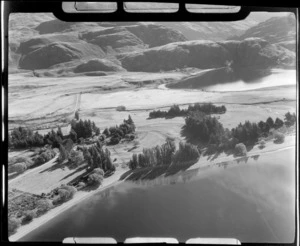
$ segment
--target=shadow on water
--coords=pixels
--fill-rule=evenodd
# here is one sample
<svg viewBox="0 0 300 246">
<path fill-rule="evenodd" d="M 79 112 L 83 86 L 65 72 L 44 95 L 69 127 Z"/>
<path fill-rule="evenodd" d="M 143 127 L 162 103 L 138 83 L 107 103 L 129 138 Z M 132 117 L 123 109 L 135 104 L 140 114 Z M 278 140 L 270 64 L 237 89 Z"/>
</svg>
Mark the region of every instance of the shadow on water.
<svg viewBox="0 0 300 246">
<path fill-rule="evenodd" d="M 133 170 L 131 170 L 123 174 L 120 178 L 120 180 L 128 180 L 132 181 L 143 180 L 153 180 L 161 176 L 166 177 L 170 176 L 186 171 L 186 170 L 197 162 L 197 160 L 192 161 L 183 164 L 181 163 L 173 164 L 169 166 L 162 166 L 164 165 L 153 167 L 140 168 Z"/>
</svg>

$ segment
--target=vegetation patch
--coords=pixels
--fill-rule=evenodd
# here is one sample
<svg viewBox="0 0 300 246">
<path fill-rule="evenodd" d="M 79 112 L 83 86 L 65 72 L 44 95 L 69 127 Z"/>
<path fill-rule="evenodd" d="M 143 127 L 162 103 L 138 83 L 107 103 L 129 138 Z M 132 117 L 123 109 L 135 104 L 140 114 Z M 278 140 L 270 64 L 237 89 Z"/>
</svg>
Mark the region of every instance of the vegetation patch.
<svg viewBox="0 0 300 246">
<path fill-rule="evenodd" d="M 40 216 L 46 212 L 53 207 L 52 202 L 50 199 L 40 196 L 28 193 L 13 189 L 8 192 L 9 197 L 8 210 L 8 227 L 9 235 L 12 235 L 19 228 L 21 224 L 26 224 L 30 222 L 35 218 Z"/>
<path fill-rule="evenodd" d="M 115 145 L 117 144 L 123 139 L 131 141 L 132 140 L 136 137 L 133 135 L 135 131 L 135 125 L 130 115 L 129 115 L 127 120 L 124 119 L 123 123 L 121 125 L 113 127 L 107 128 L 104 130 L 102 134 L 105 135 L 105 138 L 109 138 L 109 140 L 107 142 L 108 145 Z"/>
<path fill-rule="evenodd" d="M 224 105 L 220 106 L 216 106 L 210 103 L 202 104 L 197 103 L 193 105 L 191 105 L 186 109 L 179 109 L 181 108 L 177 105 L 173 105 L 168 111 L 163 111 L 159 110 L 155 111 L 155 110 L 149 113 L 149 117 L 150 119 L 157 118 L 171 118 L 180 116 L 182 117 L 186 116 L 190 113 L 193 112 L 198 111 L 202 112 L 206 114 L 221 114 L 226 113 L 226 108 Z"/>
</svg>

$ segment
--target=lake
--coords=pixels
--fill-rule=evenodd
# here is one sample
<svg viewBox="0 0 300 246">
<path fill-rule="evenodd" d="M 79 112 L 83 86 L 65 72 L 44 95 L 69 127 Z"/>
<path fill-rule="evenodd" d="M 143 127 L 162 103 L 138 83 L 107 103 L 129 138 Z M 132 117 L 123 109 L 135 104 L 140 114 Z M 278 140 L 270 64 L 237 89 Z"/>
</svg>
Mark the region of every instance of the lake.
<svg viewBox="0 0 300 246">
<path fill-rule="evenodd" d="M 214 91 L 226 92 L 227 91 L 244 91 L 258 89 L 267 87 L 289 85 L 294 85 L 296 90 L 296 70 L 272 70 L 270 75 L 261 78 L 250 82 L 238 81 L 227 83 L 216 84 L 209 86 L 203 86 L 201 89 L 205 90 L 205 92 L 199 89 L 170 89 L 165 87 L 165 84 L 159 85 L 158 88 L 144 88 L 133 90 L 125 90 L 101 94 L 93 93 L 95 94 L 87 93 L 81 95 L 81 99 L 80 110 L 103 109 L 114 108 L 124 104 L 127 110 L 135 110 L 146 109 L 165 106 L 170 106 L 174 104 L 182 104 L 200 102 L 214 102 L 220 100 L 224 97 L 224 93 L 215 93 Z"/>
<path fill-rule="evenodd" d="M 251 90 L 263 88 L 272 86 L 293 85 L 297 86 L 296 85 L 296 70 L 273 69 L 272 69 L 269 75 L 251 80 L 252 81 L 246 81 L 240 80 L 232 82 L 226 83 L 220 83 L 214 84 L 210 86 L 204 86 L 203 89 L 210 91 L 238 91 Z"/>
<path fill-rule="evenodd" d="M 112 237 L 119 241 L 123 241 L 128 237 L 142 236 L 147 237 L 173 237 L 182 242 L 194 237 L 226 237 L 235 238 L 243 242 L 291 243 L 294 239 L 295 231 L 295 148 L 291 147 L 277 152 L 269 153 L 259 156 L 250 157 L 217 166 L 206 167 L 166 177 L 160 177 L 153 180 L 135 183 L 127 181 L 98 193 L 92 197 L 76 205 L 20 239 L 20 241 L 61 241 L 67 237 Z"/>
</svg>

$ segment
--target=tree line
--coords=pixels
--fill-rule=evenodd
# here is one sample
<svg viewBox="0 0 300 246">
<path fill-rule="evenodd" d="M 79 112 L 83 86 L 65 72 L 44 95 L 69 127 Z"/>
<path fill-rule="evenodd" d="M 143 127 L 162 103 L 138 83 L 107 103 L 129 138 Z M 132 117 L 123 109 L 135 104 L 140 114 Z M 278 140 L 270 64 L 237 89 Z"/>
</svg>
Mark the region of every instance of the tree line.
<svg viewBox="0 0 300 246">
<path fill-rule="evenodd" d="M 258 137 L 265 137 L 269 135 L 271 129 L 277 129 L 285 125 L 288 127 L 294 125 L 296 121 L 296 115 L 289 112 L 285 114 L 285 119 L 276 118 L 275 121 L 269 116 L 266 121 L 261 121 L 258 123 L 247 121 L 246 120 L 244 124 L 240 123 L 237 127 L 231 129 L 231 132 L 229 129 L 225 129 L 216 117 L 212 117 L 201 112 L 193 112 L 186 117 L 184 127 L 187 134 L 195 139 L 200 140 L 203 144 L 207 144 L 220 147 L 219 148 L 224 150 L 233 148 L 237 143 L 242 143 L 246 145 L 251 145 L 258 141 Z"/>
<path fill-rule="evenodd" d="M 220 106 L 216 106 L 211 103 L 207 103 L 201 104 L 197 103 L 193 105 L 189 105 L 187 109 L 182 109 L 177 105 L 172 105 L 168 111 L 163 111 L 159 110 L 155 111 L 155 110 L 150 112 L 149 114 L 149 118 L 171 118 L 181 116 L 186 116 L 190 113 L 197 111 L 204 112 L 202 113 L 209 114 L 222 114 L 226 112 L 226 108 L 224 105 Z"/>
<path fill-rule="evenodd" d="M 98 136 L 100 133 L 100 128 L 97 127 L 93 121 L 88 120 L 84 120 L 84 121 L 80 119 L 79 121 L 73 120 L 71 122 L 71 130 L 68 136 L 63 136 L 60 126 L 59 125 L 57 131 L 52 130 L 44 135 L 39 134 L 36 130 L 35 134 L 30 128 L 24 127 L 18 127 L 13 129 L 9 135 L 9 147 L 13 147 L 17 149 L 20 148 L 41 147 L 47 144 L 51 145 L 52 148 L 59 148 L 63 140 L 70 138 L 73 142 L 77 142 L 81 138 L 86 139 L 84 138 L 89 138 L 95 135 Z"/>
<path fill-rule="evenodd" d="M 150 148 L 144 148 L 142 153 L 137 154 L 133 154 L 131 159 L 129 162 L 129 167 L 132 171 L 137 168 L 151 167 L 160 166 L 169 166 L 173 163 L 178 165 L 178 163 L 183 164 L 189 161 L 194 161 L 199 158 L 200 154 L 196 146 L 192 145 L 192 144 L 180 142 L 179 144 L 179 148 L 177 151 L 174 141 L 167 139 L 163 145 Z"/>
</svg>

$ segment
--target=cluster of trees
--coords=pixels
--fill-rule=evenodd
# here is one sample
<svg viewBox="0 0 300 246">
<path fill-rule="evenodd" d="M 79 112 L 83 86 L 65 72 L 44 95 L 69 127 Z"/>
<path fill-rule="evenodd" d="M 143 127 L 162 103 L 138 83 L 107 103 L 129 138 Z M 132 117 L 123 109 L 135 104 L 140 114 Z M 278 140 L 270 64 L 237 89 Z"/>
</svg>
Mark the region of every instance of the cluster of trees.
<svg viewBox="0 0 300 246">
<path fill-rule="evenodd" d="M 99 168 L 103 170 L 104 170 L 104 172 L 110 171 L 114 171 L 115 167 L 112 162 L 110 156 L 110 152 L 107 148 L 103 149 L 103 144 L 99 141 L 95 144 L 88 148 L 86 147 L 83 148 L 83 154 L 84 158 L 87 162 L 90 168 L 93 169 Z"/>
<path fill-rule="evenodd" d="M 13 129 L 9 135 L 9 137 L 8 141 L 9 147 L 20 148 L 35 147 L 39 147 L 44 146 L 45 142 L 44 141 L 44 137 L 37 132 L 33 133 L 33 131 L 28 128 L 22 127 L 18 127 L 14 129 Z"/>
<path fill-rule="evenodd" d="M 37 166 L 41 165 L 47 162 L 53 158 L 54 158 L 56 154 L 54 150 L 49 148 L 42 148 L 37 152 L 37 156 L 33 158 L 27 157 L 18 157 L 9 159 L 9 164 L 8 171 L 9 173 L 13 172 L 22 173 L 28 169 Z"/>
<path fill-rule="evenodd" d="M 260 137 L 266 137 L 270 134 L 270 130 L 273 129 L 278 129 L 282 127 L 283 126 L 289 127 L 295 124 L 296 120 L 296 115 L 289 112 L 288 111 L 285 115 L 285 119 L 283 120 L 277 117 L 274 121 L 272 117 L 268 117 L 266 121 L 260 121 L 258 124 L 247 121 L 243 124 L 240 123 L 237 127 L 232 129 L 232 136 L 238 140 L 238 142 L 241 142 L 247 145 L 247 144 L 251 144 L 255 143 L 258 139 Z M 280 136 L 281 140 L 280 141 L 284 140 L 284 137 Z"/>
<path fill-rule="evenodd" d="M 100 133 L 100 129 L 94 124 L 96 123 L 89 120 L 84 120 L 84 121 L 80 119 L 79 121 L 73 120 L 71 122 L 71 127 L 70 138 L 75 142 L 80 138 L 89 138 L 93 136 L 93 135 L 97 135 L 97 137 Z"/>
<path fill-rule="evenodd" d="M 224 130 L 223 126 L 218 120 L 216 117 L 212 117 L 200 111 L 196 111 L 191 113 L 185 118 L 185 130 L 192 134 L 194 138 L 199 138 L 202 142 L 206 143 L 210 142 L 211 143 L 216 143 L 220 141 L 220 137 L 224 135 Z"/>
<path fill-rule="evenodd" d="M 51 145 L 54 148 L 58 148 L 60 143 L 63 139 L 63 135 L 60 127 L 57 128 L 59 129 L 55 132 L 53 129 L 45 135 L 44 136 L 38 133 L 39 132 L 32 133 L 34 132 L 30 129 L 25 127 L 18 127 L 14 129 L 13 129 L 9 135 L 9 147 L 20 148 L 41 147 L 47 144 Z"/>
<path fill-rule="evenodd" d="M 103 131 L 103 136 L 104 134 L 106 138 L 110 137 L 110 141 L 108 143 L 109 145 L 113 145 L 117 144 L 124 138 L 128 140 L 132 140 L 134 139 L 135 125 L 130 115 L 129 115 L 127 121 L 125 118 L 122 124 L 118 126 L 107 128 Z"/>
<path fill-rule="evenodd" d="M 186 162 L 193 161 L 199 158 L 200 157 L 200 153 L 197 147 L 194 145 L 187 143 L 180 142 L 179 144 L 179 148 L 175 153 L 173 159 L 173 163 L 176 164 L 180 164 Z"/>
<path fill-rule="evenodd" d="M 296 120 L 296 115 L 294 114 L 286 113 L 284 121 L 279 118 L 276 118 L 275 121 L 270 117 L 265 121 L 261 121 L 258 123 L 254 123 L 246 120 L 244 124 L 240 123 L 237 127 L 230 129 L 232 130 L 224 129 L 223 125 L 220 123 L 216 117 L 212 117 L 201 112 L 197 111 L 188 115 L 185 120 L 185 129 L 189 135 L 195 138 L 200 140 L 204 143 L 217 148 L 220 150 L 226 150 L 234 148 L 238 143 L 243 143 L 244 145 L 248 145 L 253 144 L 258 141 L 259 137 L 265 137 L 271 134 L 271 129 L 277 129 L 283 126 L 291 126 L 295 124 Z M 281 133 L 275 136 L 277 142 L 281 142 L 285 140 Z"/>
<path fill-rule="evenodd" d="M 36 200 L 36 196 L 34 199 L 34 209 L 32 208 L 28 209 L 30 210 L 26 210 L 27 208 L 26 206 L 19 208 L 18 212 L 13 214 L 9 214 L 8 217 L 8 231 L 9 235 L 10 235 L 14 234 L 21 224 L 23 225 L 28 223 L 33 220 L 32 219 L 40 216 L 50 210 L 53 206 L 52 201 L 49 199 L 42 198 Z"/>
<path fill-rule="evenodd" d="M 216 106 L 210 103 L 201 104 L 197 103 L 193 105 L 191 105 L 186 109 L 180 109 L 178 105 L 174 105 L 167 111 L 163 111 L 159 110 L 155 111 L 155 110 L 149 113 L 149 118 L 169 118 L 181 116 L 186 116 L 190 113 L 197 111 L 204 112 L 202 113 L 209 114 L 221 114 L 226 112 L 226 108 L 224 105 L 220 106 Z"/>
<path fill-rule="evenodd" d="M 133 170 L 139 167 L 141 168 L 146 167 L 165 166 L 169 166 L 173 163 L 178 163 L 182 164 L 189 161 L 193 161 L 199 158 L 200 154 L 196 146 L 192 145 L 188 143 L 184 143 L 180 142 L 178 150 L 176 152 L 176 147 L 173 140 L 167 139 L 163 145 L 151 148 L 143 149 L 143 152 L 139 154 L 133 154 L 132 158 L 129 162 L 129 168 Z"/>
<path fill-rule="evenodd" d="M 48 148 L 39 155 L 34 159 L 34 166 L 38 166 L 43 164 L 47 162 L 53 158 L 55 157 L 56 153 L 53 149 Z"/>
</svg>

